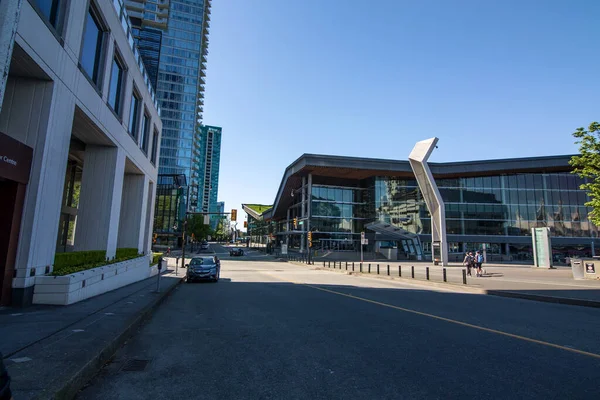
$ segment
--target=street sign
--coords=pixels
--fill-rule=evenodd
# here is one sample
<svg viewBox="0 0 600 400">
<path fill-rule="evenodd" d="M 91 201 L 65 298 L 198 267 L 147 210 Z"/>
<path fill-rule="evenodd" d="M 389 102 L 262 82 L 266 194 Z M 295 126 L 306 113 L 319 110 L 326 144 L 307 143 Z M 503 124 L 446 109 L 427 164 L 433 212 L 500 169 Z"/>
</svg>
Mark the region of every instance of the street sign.
<svg viewBox="0 0 600 400">
<path fill-rule="evenodd" d="M 365 237 L 365 233 L 363 230 L 361 233 L 361 241 L 364 241 Z"/>
<path fill-rule="evenodd" d="M 212 240 L 212 239 L 211 235 L 208 235 L 207 238 L 208 241 Z"/>
<path fill-rule="evenodd" d="M 287 255 L 288 253 L 288 245 L 286 244 L 282 244 L 281 247 L 281 254 L 283 255 Z"/>
<path fill-rule="evenodd" d="M 365 238 L 361 240 L 361 244 L 366 245 L 368 245 L 368 239 Z"/>
<path fill-rule="evenodd" d="M 210 216 L 208 215 L 204 215 L 204 225 L 209 225 L 210 223 Z"/>
<path fill-rule="evenodd" d="M 303 225 L 304 223 L 304 221 L 299 221 L 298 225 Z"/>
</svg>

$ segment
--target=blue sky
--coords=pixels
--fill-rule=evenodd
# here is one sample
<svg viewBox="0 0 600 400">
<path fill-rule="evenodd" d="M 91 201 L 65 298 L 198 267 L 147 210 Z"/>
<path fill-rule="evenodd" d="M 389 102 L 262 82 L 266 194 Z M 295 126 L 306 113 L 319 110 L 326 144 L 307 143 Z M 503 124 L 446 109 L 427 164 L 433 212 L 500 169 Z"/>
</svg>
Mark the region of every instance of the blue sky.
<svg viewBox="0 0 600 400">
<path fill-rule="evenodd" d="M 285 168 L 303 153 L 312 153 L 396 159 L 406 159 L 416 141 L 438 135 L 440 144 L 430 161 L 451 161 L 576 153 L 571 133 L 578 127 L 599 119 L 600 99 L 600 23 L 600 1 L 568 0 L 388 0 L 213 0 L 204 113 L 204 124 L 223 126 L 219 195 L 228 209 L 241 209 L 241 203 L 273 203 Z"/>
</svg>

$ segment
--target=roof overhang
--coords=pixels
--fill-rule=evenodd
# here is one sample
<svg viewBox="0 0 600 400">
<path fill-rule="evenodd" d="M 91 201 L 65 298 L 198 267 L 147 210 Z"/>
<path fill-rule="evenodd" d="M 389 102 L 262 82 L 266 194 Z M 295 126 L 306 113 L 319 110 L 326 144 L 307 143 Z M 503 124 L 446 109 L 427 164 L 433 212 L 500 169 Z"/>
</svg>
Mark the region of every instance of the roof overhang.
<svg viewBox="0 0 600 400">
<path fill-rule="evenodd" d="M 302 185 L 302 177 L 312 174 L 316 176 L 344 180 L 352 180 L 357 181 L 378 176 L 402 177 L 414 180 L 414 175 L 408 160 L 394 160 L 310 154 L 303 154 L 286 168 L 269 216 L 275 219 L 285 218 L 287 207 L 292 204 L 291 191 L 298 188 Z M 506 174 L 525 173 L 534 171 L 555 172 L 565 172 L 573 170 L 568 163 L 572 155 L 486 160 L 444 163 L 428 163 L 435 179 L 466 177 L 487 176 L 493 174 Z"/>
</svg>

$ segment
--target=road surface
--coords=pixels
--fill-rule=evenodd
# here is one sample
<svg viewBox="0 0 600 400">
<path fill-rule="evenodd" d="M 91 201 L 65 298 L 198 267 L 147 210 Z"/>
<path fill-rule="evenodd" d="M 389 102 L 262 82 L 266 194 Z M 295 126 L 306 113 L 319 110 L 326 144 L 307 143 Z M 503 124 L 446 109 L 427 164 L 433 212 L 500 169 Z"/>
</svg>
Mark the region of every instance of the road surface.
<svg viewBox="0 0 600 400">
<path fill-rule="evenodd" d="M 418 398 L 597 399 L 600 372 L 600 310 L 481 295 L 460 294 L 374 278 L 352 276 L 274 261 L 257 253 L 231 259 L 225 249 L 213 244 L 212 249 L 223 257 L 220 283 L 181 284 L 141 330 L 79 395 L 79 399 L 388 399 Z"/>
</svg>

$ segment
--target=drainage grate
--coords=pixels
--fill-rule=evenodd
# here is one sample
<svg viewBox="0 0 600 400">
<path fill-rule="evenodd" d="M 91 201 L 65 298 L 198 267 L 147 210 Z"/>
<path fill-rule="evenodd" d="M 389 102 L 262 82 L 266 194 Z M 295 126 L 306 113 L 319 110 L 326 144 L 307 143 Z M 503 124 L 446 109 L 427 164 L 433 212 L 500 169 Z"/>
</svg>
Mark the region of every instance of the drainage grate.
<svg viewBox="0 0 600 400">
<path fill-rule="evenodd" d="M 122 368 L 122 371 L 144 371 L 146 367 L 150 360 L 136 359 L 130 359 L 132 360 L 128 360 Z"/>
</svg>

